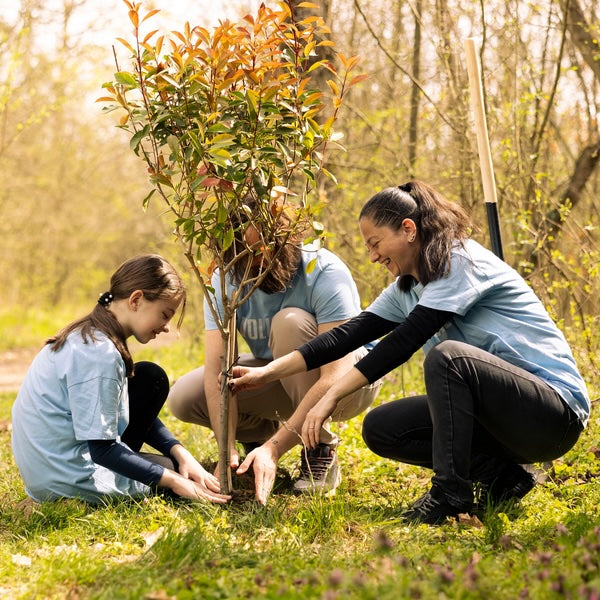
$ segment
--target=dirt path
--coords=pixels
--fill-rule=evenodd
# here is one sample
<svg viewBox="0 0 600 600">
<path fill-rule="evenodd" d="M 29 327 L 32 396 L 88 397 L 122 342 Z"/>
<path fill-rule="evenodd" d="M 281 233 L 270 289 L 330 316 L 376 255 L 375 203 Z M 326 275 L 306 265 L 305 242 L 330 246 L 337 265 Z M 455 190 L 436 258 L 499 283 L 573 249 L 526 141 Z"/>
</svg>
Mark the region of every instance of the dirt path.
<svg viewBox="0 0 600 600">
<path fill-rule="evenodd" d="M 22 382 L 28 368 L 39 348 L 33 348 L 29 349 L 22 349 L 12 350 L 0 353 L 0 393 L 11 392 L 17 392 Z M 169 345 L 177 341 L 178 337 L 176 332 L 162 333 L 154 340 L 148 343 L 148 347 L 158 348 Z M 140 346 L 134 341 L 130 343 L 130 348 L 135 358 L 135 349 Z"/>
<path fill-rule="evenodd" d="M 38 349 L 18 349 L 4 352 L 0 354 L 0 393 L 7 392 L 14 392 L 18 391 L 27 370 Z"/>
</svg>

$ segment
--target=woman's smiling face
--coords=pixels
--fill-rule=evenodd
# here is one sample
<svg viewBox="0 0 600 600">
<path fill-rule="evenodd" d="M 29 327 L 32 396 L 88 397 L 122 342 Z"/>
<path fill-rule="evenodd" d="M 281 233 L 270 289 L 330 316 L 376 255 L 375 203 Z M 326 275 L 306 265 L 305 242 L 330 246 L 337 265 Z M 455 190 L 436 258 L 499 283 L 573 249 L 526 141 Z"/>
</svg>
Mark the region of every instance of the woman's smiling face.
<svg viewBox="0 0 600 600">
<path fill-rule="evenodd" d="M 410 219 L 405 219 L 399 229 L 395 230 L 386 225 L 378 226 L 368 217 L 362 217 L 359 222 L 360 231 L 369 252 L 369 259 L 373 262 L 382 264 L 396 277 L 406 275 L 412 275 L 418 282 L 418 262 L 420 251 L 420 244 L 418 240 L 415 223 Z"/>
</svg>

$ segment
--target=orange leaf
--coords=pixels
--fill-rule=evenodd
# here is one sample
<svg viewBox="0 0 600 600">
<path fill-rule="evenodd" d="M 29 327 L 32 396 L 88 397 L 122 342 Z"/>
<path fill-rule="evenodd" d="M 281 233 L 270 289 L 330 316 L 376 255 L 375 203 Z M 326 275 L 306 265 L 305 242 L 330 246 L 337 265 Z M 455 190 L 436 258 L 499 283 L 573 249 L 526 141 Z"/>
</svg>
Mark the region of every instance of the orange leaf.
<svg viewBox="0 0 600 600">
<path fill-rule="evenodd" d="M 327 82 L 326 82 L 332 91 L 336 96 L 339 96 L 339 88 L 337 84 L 332 80 L 327 80 Z"/>
<path fill-rule="evenodd" d="M 130 44 L 130 43 L 125 40 L 125 39 L 119 37 L 115 38 L 129 50 L 134 54 L 135 54 L 135 50 L 134 49 Z"/>
<path fill-rule="evenodd" d="M 136 29 L 138 28 L 139 24 L 139 16 L 137 10 L 130 10 L 129 12 L 129 16 L 130 20 Z"/>
<path fill-rule="evenodd" d="M 161 51 L 164 38 L 164 36 L 160 36 L 156 41 L 156 46 L 155 51 L 157 59 L 158 58 L 160 54 Z"/>
<path fill-rule="evenodd" d="M 146 35 L 143 40 L 144 43 L 147 43 L 150 38 L 155 35 L 158 31 L 159 30 L 153 30 Z"/>
<path fill-rule="evenodd" d="M 152 10 L 151 10 L 143 17 L 142 22 L 146 21 L 148 19 L 156 14 L 160 12 L 160 9 L 154 9 Z"/>
<path fill-rule="evenodd" d="M 348 84 L 348 88 L 349 87 L 353 86 L 363 81 L 368 78 L 368 74 L 362 74 L 354 77 L 351 80 Z"/>
</svg>

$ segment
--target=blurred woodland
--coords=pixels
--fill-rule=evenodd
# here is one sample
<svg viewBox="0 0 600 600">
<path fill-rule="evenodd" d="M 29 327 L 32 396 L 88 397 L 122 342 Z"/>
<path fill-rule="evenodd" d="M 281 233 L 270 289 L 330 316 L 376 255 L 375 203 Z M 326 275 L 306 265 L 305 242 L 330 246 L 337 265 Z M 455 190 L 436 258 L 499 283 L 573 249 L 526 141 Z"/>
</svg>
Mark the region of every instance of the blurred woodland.
<svg viewBox="0 0 600 600">
<path fill-rule="evenodd" d="M 347 152 L 330 154 L 328 166 L 340 184 L 324 183 L 320 193 L 326 204 L 322 219 L 329 233 L 326 244 L 346 260 L 356 277 L 365 305 L 388 281 L 383 269 L 370 265 L 356 226 L 356 216 L 363 203 L 377 190 L 415 178 L 426 181 L 469 209 L 478 228 L 473 237 L 489 245 L 477 149 L 470 108 L 463 40 L 472 35 L 479 41 L 489 134 L 492 148 L 505 259 L 529 281 L 575 346 L 581 368 L 599 370 L 598 338 L 595 334 L 600 312 L 599 190 L 600 20 L 593 0 L 490 0 L 468 3 L 457 0 L 323 0 L 318 3 L 339 51 L 347 56 L 358 55 L 368 79 L 351 91 L 337 124 Z M 57 0 L 51 12 L 44 0 L 16 0 L 18 16 L 8 22 L 0 10 L 0 210 L 0 300 L 5 308 L 93 302 L 113 268 L 123 259 L 138 252 L 159 251 L 186 268 L 158 202 L 142 211 L 142 200 L 150 190 L 144 166 L 129 148 L 128 136 L 118 129 L 115 113 L 105 114 L 94 100 L 115 71 L 112 44 L 98 45 L 70 25 L 91 0 Z M 127 9 L 118 3 L 109 20 L 92 26 L 108 28 L 127 21 Z M 52 23 L 54 34 L 41 43 L 38 31 Z M 143 4 L 160 10 L 162 0 Z M 314 81 L 316 87 L 326 88 L 325 82 Z"/>
</svg>

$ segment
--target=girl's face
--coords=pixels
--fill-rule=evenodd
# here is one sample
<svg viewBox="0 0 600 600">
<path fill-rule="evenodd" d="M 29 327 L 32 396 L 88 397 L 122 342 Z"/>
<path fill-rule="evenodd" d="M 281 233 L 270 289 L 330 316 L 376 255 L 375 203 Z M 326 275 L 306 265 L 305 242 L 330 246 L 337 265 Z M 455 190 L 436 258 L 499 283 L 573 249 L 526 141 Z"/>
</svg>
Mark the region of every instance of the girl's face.
<svg viewBox="0 0 600 600">
<path fill-rule="evenodd" d="M 129 309 L 129 313 L 127 323 L 124 328 L 128 336 L 133 335 L 140 343 L 144 344 L 155 338 L 158 334 L 169 331 L 169 323 L 177 311 L 181 302 L 181 298 L 171 299 L 162 298 L 152 301 L 147 300 L 144 296 L 142 292 L 138 290 L 131 295 L 128 301 Z"/>
<path fill-rule="evenodd" d="M 420 250 L 420 244 L 416 236 L 416 224 L 410 219 L 405 219 L 400 229 L 395 230 L 387 226 L 376 226 L 370 218 L 364 217 L 359 220 L 360 231 L 368 249 L 371 262 L 383 264 L 394 276 L 411 275 L 418 281 L 418 262 Z"/>
</svg>

